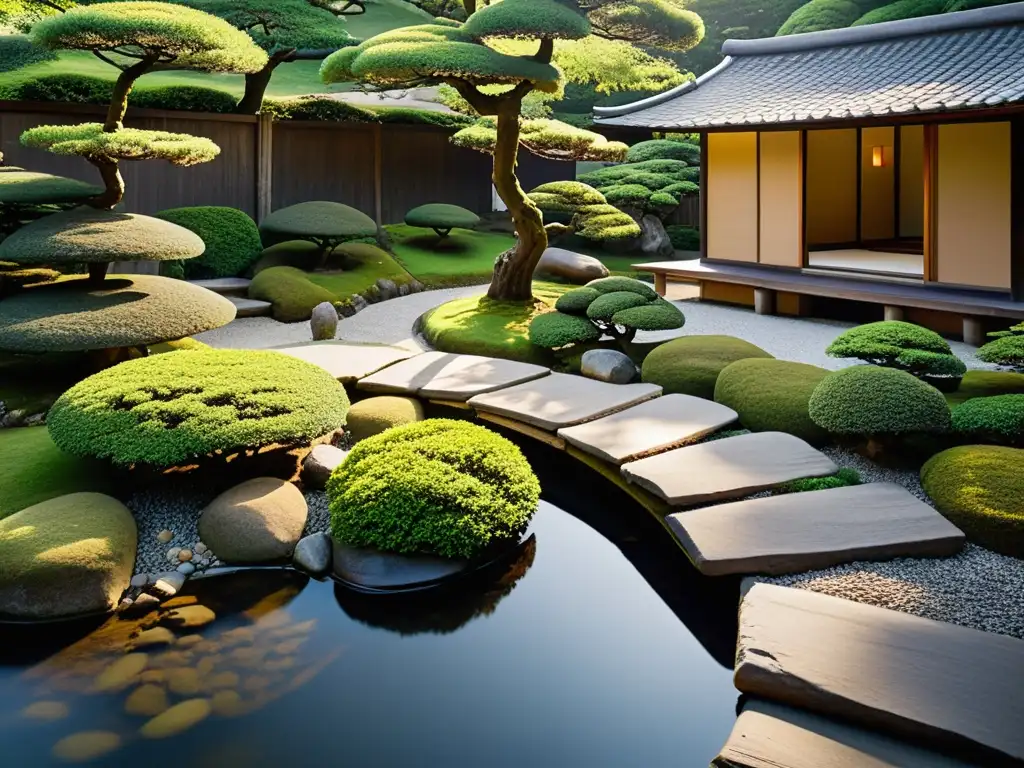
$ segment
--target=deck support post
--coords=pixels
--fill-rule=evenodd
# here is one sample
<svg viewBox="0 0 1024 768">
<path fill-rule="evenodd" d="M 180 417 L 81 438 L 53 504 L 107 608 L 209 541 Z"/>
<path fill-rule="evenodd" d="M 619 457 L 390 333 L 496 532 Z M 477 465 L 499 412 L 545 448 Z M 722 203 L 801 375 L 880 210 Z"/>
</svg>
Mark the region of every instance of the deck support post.
<svg viewBox="0 0 1024 768">
<path fill-rule="evenodd" d="M 666 275 L 660 272 L 654 274 L 655 289 L 659 296 L 665 297 L 667 290 L 667 282 Z"/>
<path fill-rule="evenodd" d="M 905 316 L 904 310 L 902 307 L 890 305 L 884 305 L 884 317 L 885 321 L 903 321 Z"/>
<path fill-rule="evenodd" d="M 771 289 L 754 287 L 754 305 L 755 313 L 759 315 L 774 315 L 776 311 L 776 291 Z"/>
<path fill-rule="evenodd" d="M 962 321 L 963 325 L 963 341 L 968 344 L 977 347 L 984 345 L 986 341 L 986 336 L 983 322 L 980 318 L 974 317 L 964 316 Z"/>
</svg>

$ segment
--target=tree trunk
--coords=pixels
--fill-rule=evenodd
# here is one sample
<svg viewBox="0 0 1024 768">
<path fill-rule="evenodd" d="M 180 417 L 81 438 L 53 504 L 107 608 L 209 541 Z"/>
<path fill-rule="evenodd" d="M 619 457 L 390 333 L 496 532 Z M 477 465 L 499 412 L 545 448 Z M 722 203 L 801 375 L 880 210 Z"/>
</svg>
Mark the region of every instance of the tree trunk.
<svg viewBox="0 0 1024 768">
<path fill-rule="evenodd" d="M 100 285 L 104 282 L 107 271 L 109 267 L 109 262 L 103 262 L 101 263 L 92 263 L 88 264 L 88 283 L 89 287 L 96 287 Z"/>
<path fill-rule="evenodd" d="M 123 128 L 123 120 L 127 107 L 128 97 L 135 81 L 141 76 L 150 70 L 156 62 L 155 59 L 145 58 L 121 71 L 115 84 L 111 101 L 103 128 L 104 132 L 114 132 Z"/>
<path fill-rule="evenodd" d="M 124 191 L 124 183 L 119 171 L 118 161 L 110 159 L 91 159 L 89 160 L 99 171 L 105 187 L 105 191 L 90 199 L 87 203 L 94 208 L 108 210 L 112 209 L 123 199 Z"/>
<path fill-rule="evenodd" d="M 519 116 L 522 99 L 516 99 L 502 105 L 497 115 L 497 136 L 494 153 L 492 179 L 498 194 L 511 214 L 517 236 L 517 244 L 497 258 L 487 297 L 495 300 L 528 301 L 532 299 L 533 272 L 548 244 L 547 235 L 540 210 L 529 200 L 520 185 L 515 173 L 519 142 Z"/>
<path fill-rule="evenodd" d="M 296 48 L 290 48 L 285 50 L 274 52 L 268 58 L 267 64 L 259 72 L 245 74 L 245 89 L 242 97 L 235 108 L 235 112 L 239 114 L 255 115 L 260 112 L 266 91 L 274 71 L 280 64 L 295 59 Z"/>
</svg>

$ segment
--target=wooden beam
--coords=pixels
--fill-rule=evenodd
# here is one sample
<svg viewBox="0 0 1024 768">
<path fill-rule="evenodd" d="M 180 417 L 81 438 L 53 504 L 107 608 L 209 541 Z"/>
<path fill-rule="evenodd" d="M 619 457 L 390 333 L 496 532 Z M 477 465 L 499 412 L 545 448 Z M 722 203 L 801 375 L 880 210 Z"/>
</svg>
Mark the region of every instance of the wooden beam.
<svg viewBox="0 0 1024 768">
<path fill-rule="evenodd" d="M 708 190 L 709 156 L 708 133 L 700 133 L 700 152 L 701 160 L 700 164 L 699 191 L 700 215 L 699 213 L 700 254 L 702 259 L 708 258 L 708 232 L 707 228 L 708 216 Z"/>
<path fill-rule="evenodd" d="M 923 277 L 925 282 L 935 282 L 938 278 L 938 256 L 937 225 L 938 195 L 938 125 L 924 125 L 924 179 L 923 246 Z"/>
<path fill-rule="evenodd" d="M 256 221 L 260 222 L 272 212 L 273 200 L 273 141 L 274 121 L 272 115 L 268 113 L 260 113 L 256 128 Z"/>
<path fill-rule="evenodd" d="M 801 130 L 801 137 L 800 161 L 801 165 L 801 198 L 800 229 L 801 267 L 807 267 L 809 263 L 809 250 L 807 242 L 807 186 L 808 164 L 808 134 L 807 130 Z"/>
<path fill-rule="evenodd" d="M 1011 173 L 1011 245 L 1010 258 L 1011 274 L 1010 281 L 1012 297 L 1016 300 L 1024 300 L 1024 117 L 1017 117 L 1011 121 L 1010 169 Z"/>
<path fill-rule="evenodd" d="M 894 207 L 893 212 L 894 216 L 893 225 L 894 238 L 898 240 L 901 236 L 901 228 L 900 224 L 901 212 L 901 178 L 902 168 L 901 164 L 902 146 L 902 126 L 894 126 L 893 161 L 893 179 Z"/>
<path fill-rule="evenodd" d="M 862 127 L 856 128 L 856 167 L 855 171 L 856 177 L 855 185 L 856 193 L 856 240 L 859 244 L 862 240 L 863 195 L 863 136 Z"/>
</svg>

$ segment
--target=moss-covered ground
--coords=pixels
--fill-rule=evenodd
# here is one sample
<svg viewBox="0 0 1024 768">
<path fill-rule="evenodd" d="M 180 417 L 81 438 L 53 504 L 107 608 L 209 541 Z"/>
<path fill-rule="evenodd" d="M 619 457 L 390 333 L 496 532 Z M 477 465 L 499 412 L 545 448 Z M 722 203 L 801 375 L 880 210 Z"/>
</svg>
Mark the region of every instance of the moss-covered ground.
<svg viewBox="0 0 1024 768">
<path fill-rule="evenodd" d="M 385 227 L 391 241 L 391 249 L 402 266 L 417 279 L 429 288 L 435 288 L 465 285 L 483 284 L 489 281 L 496 257 L 514 245 L 514 239 L 510 234 L 460 229 L 454 229 L 448 237 L 441 239 L 432 231 L 403 224 L 393 224 Z"/>
<path fill-rule="evenodd" d="M 958 389 L 950 393 L 945 393 L 946 400 L 952 408 L 974 398 L 1010 394 L 1024 394 L 1024 374 L 1002 371 L 991 371 L 971 370 L 965 374 Z"/>
</svg>

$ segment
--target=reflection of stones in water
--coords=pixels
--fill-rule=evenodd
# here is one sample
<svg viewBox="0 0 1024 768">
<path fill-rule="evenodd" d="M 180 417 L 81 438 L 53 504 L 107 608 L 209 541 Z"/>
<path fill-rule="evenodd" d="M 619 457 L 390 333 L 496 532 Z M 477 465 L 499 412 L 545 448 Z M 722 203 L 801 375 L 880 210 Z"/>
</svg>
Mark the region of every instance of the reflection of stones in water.
<svg viewBox="0 0 1024 768">
<path fill-rule="evenodd" d="M 317 625 L 317 619 L 295 622 L 286 607 L 304 589 L 309 577 L 285 571 L 248 571 L 195 581 L 190 587 L 193 593 L 176 597 L 151 614 L 135 620 L 116 616 L 24 674 L 39 699 L 20 710 L 26 722 L 52 722 L 74 712 L 85 713 L 98 708 L 121 712 L 122 726 L 102 731 L 80 730 L 60 739 L 53 746 L 52 755 L 63 762 L 93 759 L 139 737 L 157 739 L 174 736 L 211 717 L 235 717 L 252 712 L 309 682 L 341 652 L 303 656 L 303 649 Z M 53 696 L 58 690 L 71 696 Z M 78 696 L 88 699 L 76 706 Z"/>
<path fill-rule="evenodd" d="M 489 615 L 495 611 L 499 602 L 510 593 L 532 565 L 536 550 L 536 538 L 531 535 L 507 556 L 479 571 L 451 584 L 417 592 L 390 595 L 377 593 L 369 594 L 354 591 L 339 584 L 335 586 L 335 597 L 343 611 L 351 618 L 370 626 L 383 628 L 404 635 L 426 633 L 445 634 L 453 632 L 478 617 Z"/>
</svg>

